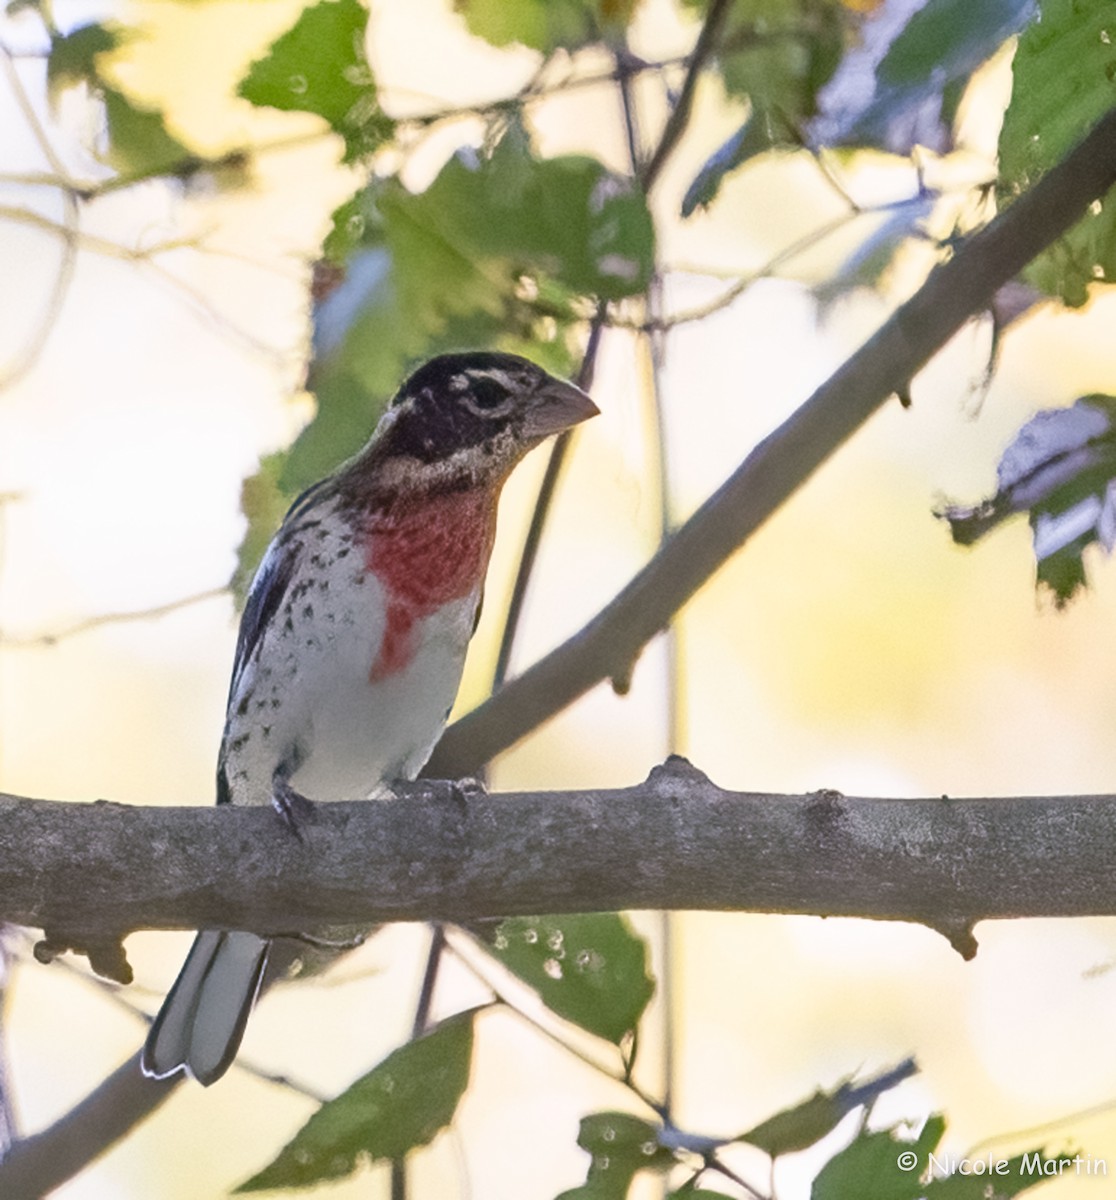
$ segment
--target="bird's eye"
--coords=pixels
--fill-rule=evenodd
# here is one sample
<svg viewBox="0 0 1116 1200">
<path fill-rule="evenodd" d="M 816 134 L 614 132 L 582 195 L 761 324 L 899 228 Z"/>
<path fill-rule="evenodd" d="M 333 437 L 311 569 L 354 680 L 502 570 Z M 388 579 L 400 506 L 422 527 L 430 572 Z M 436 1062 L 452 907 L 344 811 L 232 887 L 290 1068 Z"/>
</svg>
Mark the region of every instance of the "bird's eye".
<svg viewBox="0 0 1116 1200">
<path fill-rule="evenodd" d="M 510 407 L 512 396 L 505 386 L 491 377 L 479 377 L 472 380 L 470 388 L 464 398 L 469 406 L 482 415 L 497 415 Z"/>
</svg>

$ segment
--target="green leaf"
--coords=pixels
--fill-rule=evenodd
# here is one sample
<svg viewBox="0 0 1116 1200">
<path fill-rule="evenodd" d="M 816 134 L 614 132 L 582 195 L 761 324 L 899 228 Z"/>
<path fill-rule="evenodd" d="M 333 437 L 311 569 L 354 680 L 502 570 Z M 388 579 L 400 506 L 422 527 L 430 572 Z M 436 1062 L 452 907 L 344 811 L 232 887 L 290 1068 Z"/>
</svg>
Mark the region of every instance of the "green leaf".
<svg viewBox="0 0 1116 1200">
<path fill-rule="evenodd" d="M 685 193 L 681 206 L 682 217 L 689 217 L 695 210 L 709 206 L 716 197 L 725 176 L 753 158 L 770 150 L 792 144 L 794 132 L 776 111 L 756 106 L 744 125 L 707 160 Z"/>
<path fill-rule="evenodd" d="M 768 150 L 801 146 L 805 122 L 817 111 L 817 93 L 838 65 L 843 46 L 842 5 L 836 0 L 738 0 L 731 7 L 713 63 L 727 92 L 748 97 L 751 111 L 743 127 L 708 159 L 685 194 L 682 207 L 684 217 L 713 202 L 725 175 Z M 705 16 L 708 0 L 687 0 L 687 5 Z"/>
<path fill-rule="evenodd" d="M 514 262 L 520 268 L 551 276 L 574 292 L 612 300 L 640 293 L 648 284 L 653 266 L 654 235 L 644 196 L 631 180 L 608 171 L 599 161 L 583 155 L 540 159 L 534 157 L 525 138 L 514 128 L 499 144 L 489 160 L 476 169 L 456 158 L 441 175 L 438 198 L 445 232 L 464 250 Z"/>
<path fill-rule="evenodd" d="M 620 31 L 629 23 L 636 0 L 514 0 L 455 0 L 455 9 L 463 14 L 469 31 L 497 46 L 520 44 L 547 54 L 558 48 L 574 49 L 602 40 L 602 34 Z"/>
<path fill-rule="evenodd" d="M 1013 61 L 1013 93 L 1005 118 L 999 144 L 1001 182 L 1014 192 L 1023 191 L 1066 154 L 1116 101 L 1116 0 L 1042 0 L 1040 20 L 1031 24 L 1020 37 Z"/>
<path fill-rule="evenodd" d="M 844 43 L 843 21 L 847 15 L 841 0 L 736 0 L 730 10 L 713 64 L 719 69 L 725 89 L 731 94 L 748 96 L 754 107 L 777 112 L 794 129 L 817 110 L 817 90 L 828 80 L 840 59 Z M 686 5 L 705 17 L 710 0 L 686 0 Z"/>
<path fill-rule="evenodd" d="M 1046 170 L 1060 160 L 1116 102 L 1116 0 L 1042 0 L 1040 18 L 1021 35 L 1013 62 L 1013 93 L 1004 120 L 999 144 L 1001 190 L 1008 197 L 1028 189 Z M 1094 205 L 1089 215 L 1031 264 L 1024 275 L 1033 285 L 1073 306 L 1085 303 L 1090 283 L 1116 280 L 1116 202 L 1110 196 Z"/>
<path fill-rule="evenodd" d="M 167 131 L 162 112 L 158 110 L 138 106 L 120 91 L 102 84 L 102 96 L 105 107 L 109 143 L 104 159 L 121 174 L 145 178 L 166 173 L 177 173 L 203 165 L 200 159 Z"/>
<path fill-rule="evenodd" d="M 122 175 L 145 178 L 165 173 L 185 174 L 207 165 L 168 132 L 162 111 L 138 104 L 116 88 L 106 83 L 100 73 L 98 58 L 120 46 L 129 34 L 119 26 L 93 23 L 78 28 L 69 35 L 53 35 L 47 65 L 48 94 L 53 104 L 65 88 L 84 83 L 100 96 L 104 104 L 108 146 L 100 156 Z"/>
<path fill-rule="evenodd" d="M 1075 226 L 1030 263 L 1023 273 L 1024 279 L 1046 294 L 1058 297 L 1069 307 L 1081 307 L 1088 301 L 1092 284 L 1116 282 L 1116 201 L 1111 193 L 1094 202 L 1089 211 Z"/>
<path fill-rule="evenodd" d="M 940 91 L 943 83 L 967 77 L 1030 19 L 1034 8 L 1034 0 L 935 0 L 929 1 L 914 13 L 903 30 L 894 38 L 876 72 L 880 83 L 891 88 L 923 87 L 934 80 L 934 89 Z"/>
<path fill-rule="evenodd" d="M 913 1143 L 899 1138 L 895 1129 L 873 1132 L 862 1131 L 854 1141 L 826 1164 L 815 1178 L 811 1192 L 811 1200 L 917 1200 L 925 1190 L 919 1179 L 925 1170 L 928 1154 L 938 1146 L 945 1129 L 945 1119 L 935 1114 L 928 1119 L 919 1136 Z M 900 1155 L 912 1155 L 912 1167 L 900 1166 Z"/>
<path fill-rule="evenodd" d="M 1064 543 L 1056 552 L 1042 555 L 1036 561 L 1036 586 L 1048 588 L 1058 609 L 1064 608 L 1088 583 L 1084 560 L 1085 551 L 1095 540 L 1094 532 L 1090 531 Z M 1040 528 L 1038 516 L 1032 516 L 1030 524 L 1037 544 Z"/>
<path fill-rule="evenodd" d="M 633 1179 L 640 1170 L 669 1170 L 675 1163 L 675 1156 L 658 1142 L 661 1126 L 622 1112 L 605 1112 L 584 1117 L 580 1124 L 578 1145 L 590 1154 L 591 1160 L 585 1185 L 562 1193 L 556 1200 L 626 1200 Z"/>
<path fill-rule="evenodd" d="M 1051 588 L 1057 606 L 1062 607 L 1086 581 L 1083 553 L 1092 544 L 1111 554 L 1116 503 L 1116 397 L 1092 393 L 1063 408 L 1040 411 L 1024 425 L 1002 455 L 997 468 L 997 493 L 975 505 L 946 505 L 936 514 L 949 522 L 955 543 L 969 545 L 1015 514 L 1027 512 L 1032 528 L 1039 583 Z"/>
<path fill-rule="evenodd" d="M 572 331 L 587 310 L 579 296 L 617 297 L 641 291 L 650 277 L 654 251 L 653 229 L 643 194 L 589 158 L 536 159 L 523 139 L 512 132 L 487 159 L 463 153 L 450 160 L 425 192 L 413 194 L 395 179 L 377 179 L 338 209 L 324 249 L 337 277 L 315 306 L 315 343 L 309 383 L 319 402 L 318 416 L 299 438 L 282 481 L 288 492 L 304 487 L 360 446 L 409 367 L 441 351 L 466 346 L 497 348 L 525 354 L 558 373 L 568 373 L 573 357 Z"/>
<path fill-rule="evenodd" d="M 392 136 L 395 124 L 380 108 L 374 77 L 364 49 L 368 10 L 359 0 L 323 0 L 304 10 L 295 25 L 272 44 L 266 57 L 254 62 L 238 88 L 238 94 L 255 105 L 318 114 L 345 140 L 345 162 L 352 162 L 372 152 Z"/>
<path fill-rule="evenodd" d="M 964 88 L 975 70 L 1000 49 L 1007 39 L 1026 25 L 1033 15 L 1035 0 L 927 0 L 893 39 L 876 69 L 875 88 L 866 104 L 838 116 L 831 138 L 842 143 L 879 147 L 905 153 L 910 147 L 912 116 L 925 113 L 936 102 L 939 122 L 946 125 L 951 121 Z M 921 127 L 927 118 L 920 116 L 917 125 Z"/>
<path fill-rule="evenodd" d="M 248 528 L 238 550 L 238 562 L 231 583 L 232 590 L 239 604 L 243 604 L 256 568 L 289 506 L 289 498 L 279 487 L 279 478 L 286 460 L 286 453 L 277 453 L 262 457 L 258 471 L 244 480 L 241 489 L 241 509 L 248 522 Z"/>
<path fill-rule="evenodd" d="M 633 932 L 627 920 L 618 913 L 507 919 L 500 925 L 493 945 L 487 949 L 522 980 L 530 985 L 553 1012 L 593 1033 L 617 1044 L 636 1027 L 655 987 L 647 971 L 647 944 Z"/>
<path fill-rule="evenodd" d="M 363 1160 L 397 1159 L 427 1143 L 450 1122 L 468 1082 L 472 1054 L 474 1010 L 449 1018 L 423 1037 L 401 1047 L 335 1099 L 322 1105 L 269 1166 L 235 1189 L 244 1192 L 283 1188 L 304 1188 L 319 1182 L 349 1176 Z"/>
<path fill-rule="evenodd" d="M 873 1078 L 854 1084 L 850 1077 L 830 1092 L 818 1091 L 806 1100 L 775 1115 L 734 1140 L 745 1141 L 760 1148 L 772 1157 L 804 1149 L 825 1137 L 854 1108 L 872 1104 L 881 1096 L 918 1071 L 914 1059 L 908 1059 L 895 1067 Z"/>
<path fill-rule="evenodd" d="M 122 42 L 124 35 L 120 27 L 106 24 L 92 23 L 78 28 L 66 35 L 53 34 L 47 62 L 47 80 L 48 94 L 52 103 L 56 103 L 60 92 L 69 87 L 84 83 L 100 87 L 100 81 L 96 61 L 99 55 L 116 49 Z"/>
<path fill-rule="evenodd" d="M 801 1150 L 819 1141 L 836 1127 L 851 1109 L 842 1102 L 837 1094 L 818 1091 L 806 1100 L 771 1117 L 735 1139 L 757 1146 L 773 1158 L 785 1153 Z"/>
</svg>

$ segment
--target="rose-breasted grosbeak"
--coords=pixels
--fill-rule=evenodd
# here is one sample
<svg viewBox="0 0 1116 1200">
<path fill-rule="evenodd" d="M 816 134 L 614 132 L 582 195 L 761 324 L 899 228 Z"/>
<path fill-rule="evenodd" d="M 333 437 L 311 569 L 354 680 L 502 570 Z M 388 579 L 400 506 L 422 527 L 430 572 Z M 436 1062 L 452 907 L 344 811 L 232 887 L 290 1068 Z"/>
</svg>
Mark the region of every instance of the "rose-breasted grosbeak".
<svg viewBox="0 0 1116 1200">
<path fill-rule="evenodd" d="M 513 354 L 476 352 L 441 356 L 420 367 L 403 385 L 362 452 L 296 500 L 267 550 L 250 589 L 239 632 L 217 774 L 217 803 L 272 804 L 294 821 L 301 803 L 363 798 L 394 779 L 412 779 L 425 763 L 447 719 L 458 688 L 468 642 L 477 621 L 501 487 L 517 462 L 540 441 L 598 413 L 583 391 Z M 145 1074 L 161 1078 L 185 1069 L 206 1086 L 221 1076 L 234 1059 L 267 961 L 269 942 L 249 932 L 202 931 L 150 1030 L 141 1061 Z"/>
</svg>

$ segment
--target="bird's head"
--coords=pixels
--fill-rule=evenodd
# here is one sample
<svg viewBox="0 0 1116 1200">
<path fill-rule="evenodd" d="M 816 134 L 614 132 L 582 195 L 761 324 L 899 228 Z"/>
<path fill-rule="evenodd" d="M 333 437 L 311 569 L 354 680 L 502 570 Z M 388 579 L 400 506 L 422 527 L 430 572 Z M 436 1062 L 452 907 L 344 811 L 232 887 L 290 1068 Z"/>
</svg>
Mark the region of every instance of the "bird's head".
<svg viewBox="0 0 1116 1200">
<path fill-rule="evenodd" d="M 597 414 L 598 408 L 580 388 L 553 376 L 529 360 L 508 353 L 470 352 L 441 355 L 420 366 L 401 386 L 370 444 L 380 470 L 397 461 L 399 469 L 427 473 L 435 471 L 447 481 L 468 477 L 477 483 L 502 481 L 523 455 L 539 442 Z"/>
</svg>

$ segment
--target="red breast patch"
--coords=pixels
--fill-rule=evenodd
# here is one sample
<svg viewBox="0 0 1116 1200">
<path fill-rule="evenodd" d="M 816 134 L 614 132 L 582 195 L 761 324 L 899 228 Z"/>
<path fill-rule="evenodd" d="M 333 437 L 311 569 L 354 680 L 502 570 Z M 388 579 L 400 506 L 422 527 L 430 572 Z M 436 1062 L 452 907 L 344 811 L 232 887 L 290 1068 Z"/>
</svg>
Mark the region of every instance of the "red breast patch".
<svg viewBox="0 0 1116 1200">
<path fill-rule="evenodd" d="M 496 500 L 485 488 L 436 495 L 376 516 L 369 530 L 365 546 L 365 562 L 384 587 L 388 604 L 383 639 L 369 671 L 372 683 L 404 670 L 415 652 L 415 628 L 418 622 L 449 602 L 464 597 L 482 585 L 495 533 Z"/>
</svg>

